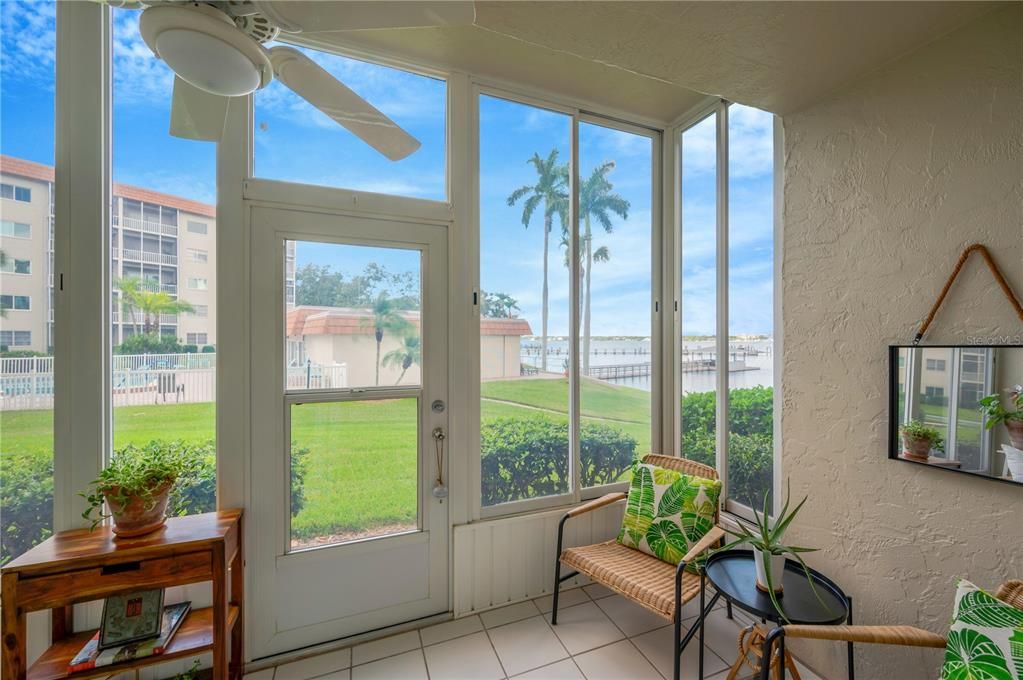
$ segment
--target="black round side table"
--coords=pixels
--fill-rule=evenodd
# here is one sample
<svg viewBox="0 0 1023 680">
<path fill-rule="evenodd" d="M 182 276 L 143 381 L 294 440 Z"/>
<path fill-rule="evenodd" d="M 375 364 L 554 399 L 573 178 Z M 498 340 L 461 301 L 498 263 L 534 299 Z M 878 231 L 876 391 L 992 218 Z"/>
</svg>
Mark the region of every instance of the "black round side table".
<svg viewBox="0 0 1023 680">
<path fill-rule="evenodd" d="M 701 589 L 708 583 L 730 604 L 738 607 L 764 622 L 818 625 L 835 625 L 852 622 L 852 603 L 837 584 L 813 569 L 808 570 L 813 582 L 813 589 L 803 568 L 798 562 L 787 560 L 782 578 L 783 591 L 776 596 L 788 621 L 783 618 L 772 602 L 769 594 L 758 589 L 756 585 L 756 572 L 753 551 L 746 549 L 734 549 L 710 555 L 704 566 L 705 579 L 701 582 Z M 726 680 L 735 680 L 744 663 L 749 663 L 756 670 L 755 664 L 748 661 L 751 656 L 759 658 L 762 654 L 762 645 L 768 633 L 759 626 L 753 625 L 741 631 L 739 638 L 740 654 Z M 781 649 L 778 658 L 771 660 L 771 666 L 778 665 L 776 672 L 783 678 L 786 668 L 795 680 L 800 678 L 795 665 L 787 651 Z M 849 678 L 853 677 L 852 643 L 848 647 Z"/>
</svg>

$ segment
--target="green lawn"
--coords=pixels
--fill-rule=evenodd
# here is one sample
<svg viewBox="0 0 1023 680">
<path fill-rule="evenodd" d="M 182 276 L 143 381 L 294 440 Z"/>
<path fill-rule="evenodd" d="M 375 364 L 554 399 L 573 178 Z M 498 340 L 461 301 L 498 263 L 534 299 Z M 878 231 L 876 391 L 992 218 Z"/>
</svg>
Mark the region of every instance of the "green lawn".
<svg viewBox="0 0 1023 680">
<path fill-rule="evenodd" d="M 291 522 L 296 534 L 307 536 L 415 521 L 416 506 L 416 433 L 415 399 L 297 405 L 292 412 L 292 440 L 297 447 L 309 449 L 305 489 L 305 506 Z M 214 436 L 214 404 L 194 404 L 121 407 L 114 409 L 114 448 L 130 443 L 143 444 L 155 439 L 211 440 Z M 501 417 L 540 418 L 563 421 L 567 418 L 567 379 L 533 379 L 485 382 L 482 386 L 482 421 Z M 582 384 L 582 411 L 586 422 L 601 422 L 626 431 L 637 440 L 640 454 L 650 449 L 650 392 L 588 380 Z M 0 445 L 4 454 L 52 456 L 52 411 L 15 411 L 0 413 Z"/>
</svg>

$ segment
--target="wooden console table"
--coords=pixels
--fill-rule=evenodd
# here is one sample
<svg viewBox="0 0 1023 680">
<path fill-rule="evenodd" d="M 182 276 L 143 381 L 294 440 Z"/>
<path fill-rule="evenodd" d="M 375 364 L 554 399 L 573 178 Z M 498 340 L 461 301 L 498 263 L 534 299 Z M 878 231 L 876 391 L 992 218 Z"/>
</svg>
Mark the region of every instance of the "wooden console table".
<svg viewBox="0 0 1023 680">
<path fill-rule="evenodd" d="M 213 650 L 213 677 L 241 679 L 243 666 L 243 588 L 244 578 L 241 521 L 242 510 L 225 510 L 217 512 L 169 519 L 163 528 L 151 534 L 133 539 L 116 539 L 109 526 L 59 532 L 0 569 L 2 584 L 2 680 L 51 680 L 107 676 Z M 100 599 L 119 592 L 184 585 L 212 580 L 213 606 L 191 610 L 163 654 L 69 674 L 66 666 L 96 631 L 72 632 L 71 608 L 73 604 Z M 52 644 L 30 668 L 26 662 L 26 616 L 30 611 L 52 610 Z"/>
</svg>

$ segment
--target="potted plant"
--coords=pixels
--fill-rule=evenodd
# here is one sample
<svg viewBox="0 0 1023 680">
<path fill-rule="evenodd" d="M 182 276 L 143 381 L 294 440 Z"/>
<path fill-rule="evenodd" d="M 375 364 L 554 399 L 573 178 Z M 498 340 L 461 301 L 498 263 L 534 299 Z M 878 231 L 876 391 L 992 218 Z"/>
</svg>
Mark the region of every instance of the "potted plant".
<svg viewBox="0 0 1023 680">
<path fill-rule="evenodd" d="M 787 483 L 785 501 L 781 511 L 772 523 L 769 516 L 769 495 L 765 494 L 762 514 L 753 509 L 756 531 L 751 531 L 742 522 L 738 523 L 739 531 L 724 527 L 725 531 L 737 539 L 722 547 L 719 551 L 724 551 L 743 544 L 749 545 L 753 551 L 756 570 L 756 585 L 759 590 L 768 593 L 774 606 L 786 623 L 790 623 L 778 599 L 783 590 L 782 577 L 784 573 L 786 556 L 790 556 L 799 562 L 817 599 L 826 607 L 827 606 L 817 593 L 808 567 L 802 558 L 800 553 L 815 552 L 817 548 L 811 548 L 786 545 L 782 540 L 785 532 L 807 500 L 806 496 L 790 513 L 790 484 Z"/>
<path fill-rule="evenodd" d="M 911 420 L 901 426 L 899 430 L 902 438 L 903 446 L 903 457 L 923 462 L 927 462 L 932 448 L 944 452 L 944 441 L 942 435 L 937 429 L 930 427 L 919 421 Z"/>
<path fill-rule="evenodd" d="M 1012 447 L 1018 450 L 1023 449 L 1023 385 L 1017 385 L 1008 390 L 1011 409 L 1007 409 L 998 394 L 988 395 L 979 401 L 979 410 L 985 415 L 985 428 L 990 429 L 999 424 L 1004 424 L 1007 430 Z"/>
<path fill-rule="evenodd" d="M 142 448 L 130 445 L 116 452 L 109 464 L 92 483 L 89 491 L 80 495 L 86 499 L 89 506 L 81 517 L 92 521 L 92 528 L 111 516 L 114 521 L 113 532 L 122 537 L 140 536 L 159 529 L 164 523 L 169 494 L 175 482 L 184 469 L 184 460 L 178 447 L 154 443 Z M 109 513 L 104 513 L 104 502 Z"/>
</svg>

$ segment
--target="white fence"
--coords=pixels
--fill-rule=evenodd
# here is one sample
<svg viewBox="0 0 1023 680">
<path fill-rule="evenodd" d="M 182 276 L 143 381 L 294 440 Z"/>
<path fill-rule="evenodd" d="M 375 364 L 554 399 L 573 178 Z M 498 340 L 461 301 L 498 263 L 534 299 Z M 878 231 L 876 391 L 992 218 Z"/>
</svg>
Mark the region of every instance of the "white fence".
<svg viewBox="0 0 1023 680">
<path fill-rule="evenodd" d="M 184 354 L 134 355 L 115 355 L 112 359 L 112 388 L 113 406 L 214 402 L 216 397 L 216 353 L 189 353 Z M 53 357 L 0 358 L 0 409 L 5 411 L 53 408 Z M 347 365 L 322 366 L 310 364 L 287 368 L 287 388 L 292 389 L 342 388 L 347 386 Z"/>
</svg>

